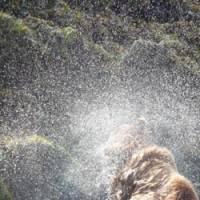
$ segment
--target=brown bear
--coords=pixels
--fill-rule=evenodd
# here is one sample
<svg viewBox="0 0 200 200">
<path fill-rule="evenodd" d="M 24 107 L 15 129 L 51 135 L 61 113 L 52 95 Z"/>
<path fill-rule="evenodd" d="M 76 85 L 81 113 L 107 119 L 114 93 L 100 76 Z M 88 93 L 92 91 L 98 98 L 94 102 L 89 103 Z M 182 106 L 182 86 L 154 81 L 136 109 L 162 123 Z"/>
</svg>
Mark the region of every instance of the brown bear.
<svg viewBox="0 0 200 200">
<path fill-rule="evenodd" d="M 117 131 L 113 132 L 108 140 L 105 150 L 105 154 L 112 160 L 112 157 L 117 155 L 117 159 L 122 159 L 123 160 L 118 167 L 118 174 L 114 178 L 111 185 L 110 194 L 110 199 L 113 200 L 198 200 L 198 197 L 192 185 L 192 183 L 183 176 L 179 174 L 175 162 L 175 160 L 171 152 L 165 148 L 153 145 L 152 142 L 153 133 L 146 127 L 146 123 L 144 119 L 138 119 L 134 125 L 127 125 L 120 127 Z M 125 164 L 123 164 L 125 160 L 129 161 Z"/>
<path fill-rule="evenodd" d="M 145 119 L 143 118 L 138 118 L 134 123 L 130 124 L 126 124 L 122 125 L 116 129 L 112 132 L 111 133 L 108 139 L 108 140 L 104 146 L 104 153 L 107 158 L 107 160 L 117 160 L 118 162 L 123 164 L 132 154 L 143 147 L 147 146 L 151 144 L 152 144 L 152 139 L 153 133 L 151 129 L 149 127 Z"/>
<path fill-rule="evenodd" d="M 114 200 L 198 200 L 198 197 L 192 185 L 192 183 L 183 176 L 178 173 L 174 159 L 173 155 L 166 148 L 162 148 L 157 146 L 150 146 L 140 150 L 136 153 L 135 153 L 124 167 L 118 174 L 114 179 L 112 184 L 111 191 L 111 199 Z"/>
</svg>

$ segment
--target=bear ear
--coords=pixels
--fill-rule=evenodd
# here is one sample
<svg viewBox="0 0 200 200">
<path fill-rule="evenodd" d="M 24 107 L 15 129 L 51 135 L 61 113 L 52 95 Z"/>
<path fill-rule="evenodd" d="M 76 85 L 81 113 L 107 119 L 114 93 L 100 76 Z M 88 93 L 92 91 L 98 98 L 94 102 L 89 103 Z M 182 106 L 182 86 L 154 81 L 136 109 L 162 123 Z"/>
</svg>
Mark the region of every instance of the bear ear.
<svg viewBox="0 0 200 200">
<path fill-rule="evenodd" d="M 177 176 L 173 177 L 172 181 L 170 181 L 169 185 L 169 189 L 168 193 L 166 200 L 199 200 L 199 199 L 190 181 L 188 180 L 184 177 L 180 175 L 175 175 Z"/>
<path fill-rule="evenodd" d="M 144 117 L 140 117 L 135 120 L 135 124 L 139 126 L 145 126 L 143 125 L 147 124 L 147 122 L 145 118 Z"/>
<path fill-rule="evenodd" d="M 136 131 L 142 133 L 143 132 L 146 125 L 147 125 L 147 120 L 146 122 L 145 118 L 141 117 L 139 118 L 137 118 L 134 123 L 135 132 Z"/>
</svg>

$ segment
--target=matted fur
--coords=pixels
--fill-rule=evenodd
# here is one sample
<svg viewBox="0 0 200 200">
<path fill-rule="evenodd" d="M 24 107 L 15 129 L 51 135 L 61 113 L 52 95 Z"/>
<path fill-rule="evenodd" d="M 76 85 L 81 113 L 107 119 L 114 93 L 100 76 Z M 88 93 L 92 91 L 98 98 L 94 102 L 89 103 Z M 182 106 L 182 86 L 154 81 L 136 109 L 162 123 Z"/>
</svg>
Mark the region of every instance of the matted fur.
<svg viewBox="0 0 200 200">
<path fill-rule="evenodd" d="M 178 173 L 174 159 L 173 155 L 165 148 L 163 148 L 156 146 L 151 146 L 143 149 L 134 154 L 132 157 L 124 167 L 114 179 L 112 184 L 111 191 L 111 199 L 114 200 L 177 200 L 198 200 L 198 197 L 190 181 L 185 178 Z"/>
<path fill-rule="evenodd" d="M 198 197 L 192 185 L 192 183 L 183 176 L 180 175 L 178 171 L 176 166 L 174 157 L 168 149 L 159 147 L 148 143 L 149 139 L 145 141 L 146 134 L 142 133 L 143 129 L 138 128 L 138 124 L 120 129 L 113 134 L 108 142 L 109 145 L 106 152 L 108 156 L 112 159 L 113 153 L 122 154 L 126 153 L 128 148 L 128 161 L 122 168 L 114 178 L 112 182 L 110 194 L 110 199 L 113 200 L 198 200 Z M 137 140 L 139 136 L 143 140 Z M 135 126 L 138 129 L 134 130 Z M 140 123 L 139 127 L 141 127 Z M 132 154 L 130 157 L 130 153 Z"/>
</svg>

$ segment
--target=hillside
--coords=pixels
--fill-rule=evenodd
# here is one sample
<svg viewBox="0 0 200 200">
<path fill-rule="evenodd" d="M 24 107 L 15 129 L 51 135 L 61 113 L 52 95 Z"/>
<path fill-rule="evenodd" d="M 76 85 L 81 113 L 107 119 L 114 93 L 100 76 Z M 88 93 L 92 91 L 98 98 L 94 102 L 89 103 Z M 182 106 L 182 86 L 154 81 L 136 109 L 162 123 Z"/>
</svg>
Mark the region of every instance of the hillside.
<svg viewBox="0 0 200 200">
<path fill-rule="evenodd" d="M 99 153 L 101 147 L 107 139 L 111 130 L 123 123 L 129 123 L 139 116 L 145 117 L 152 129 L 156 133 L 155 142 L 171 149 L 175 155 L 178 167 L 183 174 L 192 180 L 200 193 L 200 89 L 200 2 L 196 0 L 169 0 L 165 1 L 137 0 L 132 1 L 126 0 L 121 1 L 107 0 L 98 1 L 86 0 L 81 1 L 69 0 L 16 0 L 0 0 L 0 105 L 1 109 L 0 126 L 0 199 L 4 200 L 41 199 L 55 200 L 106 199 L 107 178 L 105 169 L 109 168 Z"/>
</svg>

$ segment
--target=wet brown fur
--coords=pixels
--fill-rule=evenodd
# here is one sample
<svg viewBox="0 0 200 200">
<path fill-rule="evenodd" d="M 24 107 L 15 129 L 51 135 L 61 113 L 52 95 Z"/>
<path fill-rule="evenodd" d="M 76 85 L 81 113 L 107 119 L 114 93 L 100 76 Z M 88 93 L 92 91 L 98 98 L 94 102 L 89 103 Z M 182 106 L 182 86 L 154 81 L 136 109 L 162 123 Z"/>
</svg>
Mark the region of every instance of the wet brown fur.
<svg viewBox="0 0 200 200">
<path fill-rule="evenodd" d="M 112 184 L 111 193 L 111 199 L 116 200 L 180 200 L 198 200 L 197 195 L 190 181 L 185 178 L 178 173 L 174 159 L 173 155 L 165 148 L 163 148 L 156 146 L 151 146 L 143 149 L 134 154 L 125 166 L 114 179 Z"/>
<path fill-rule="evenodd" d="M 111 188 L 110 199 L 115 200 L 198 200 L 198 197 L 191 182 L 186 178 L 178 173 L 174 158 L 174 157 L 168 149 L 153 145 L 146 146 L 141 144 L 141 148 L 137 149 L 133 154 L 126 164 L 122 168 L 113 180 Z"/>
</svg>

